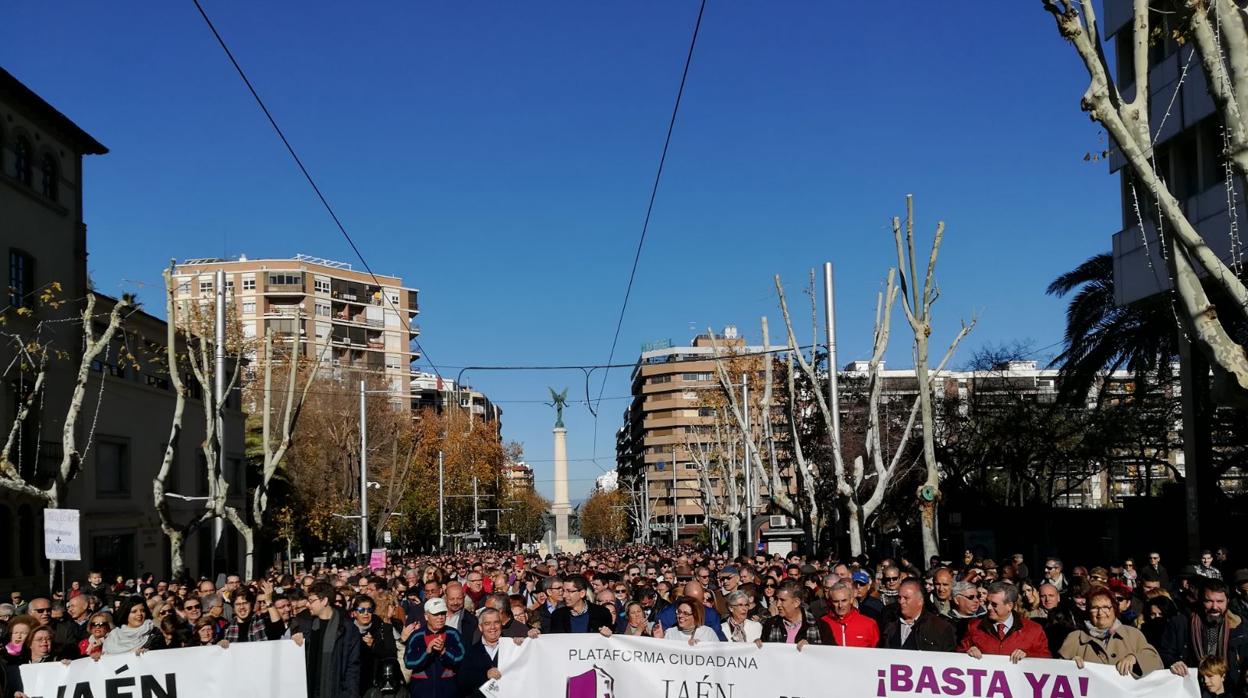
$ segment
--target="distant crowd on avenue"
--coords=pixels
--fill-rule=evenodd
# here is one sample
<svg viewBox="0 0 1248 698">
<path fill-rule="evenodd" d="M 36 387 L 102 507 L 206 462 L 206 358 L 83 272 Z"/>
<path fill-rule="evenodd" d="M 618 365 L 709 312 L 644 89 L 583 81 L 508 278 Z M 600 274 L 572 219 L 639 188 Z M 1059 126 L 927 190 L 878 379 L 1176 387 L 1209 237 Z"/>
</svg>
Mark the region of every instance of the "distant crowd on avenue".
<svg viewBox="0 0 1248 698">
<path fill-rule="evenodd" d="M 212 579 L 157 580 L 152 574 L 108 579 L 95 570 L 63 592 L 29 598 L 16 591 L 0 608 L 0 698 L 25 698 L 18 666 L 33 663 L 98 659 L 102 656 L 211 645 L 227 648 L 239 642 L 296 642 L 304 649 L 308 698 L 369 698 L 407 693 L 414 698 L 476 697 L 487 680 L 501 677 L 498 661 L 500 643 L 538 641 L 550 634 L 640 635 L 693 645 L 720 642 L 824 645 L 1007 656 L 1015 664 L 1034 658 L 1064 658 L 1082 669 L 1089 663 L 1112 665 L 1127 681 L 1155 671 L 1197 674 L 1205 697 L 1248 698 L 1248 570 L 1235 564 L 1227 548 L 1204 552 L 1192 563 L 1169 569 L 1157 553 L 1104 566 L 1086 566 L 1048 557 L 1031 569 L 1022 555 L 994 561 L 966 551 L 954 560 L 931 559 L 924 569 L 907 559 L 816 560 L 799 555 L 730 558 L 691 550 L 632 546 L 556 557 L 485 549 L 438 556 L 412 556 L 388 567 L 317 566 L 296 575 L 273 570 L 252 581 L 231 573 Z"/>
</svg>

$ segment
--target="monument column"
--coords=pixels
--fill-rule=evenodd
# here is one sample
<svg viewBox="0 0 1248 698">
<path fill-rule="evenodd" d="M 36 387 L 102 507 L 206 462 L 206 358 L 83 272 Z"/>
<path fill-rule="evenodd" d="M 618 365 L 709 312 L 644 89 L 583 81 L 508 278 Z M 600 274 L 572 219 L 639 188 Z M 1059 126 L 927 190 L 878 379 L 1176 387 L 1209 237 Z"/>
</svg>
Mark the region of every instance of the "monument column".
<svg viewBox="0 0 1248 698">
<path fill-rule="evenodd" d="M 568 497 L 568 477 L 566 435 L 567 431 L 561 424 L 553 428 L 555 465 L 554 470 L 554 501 L 552 507 L 552 513 L 555 517 L 555 546 L 560 550 L 566 550 L 569 542 L 569 518 L 571 509 Z"/>
</svg>

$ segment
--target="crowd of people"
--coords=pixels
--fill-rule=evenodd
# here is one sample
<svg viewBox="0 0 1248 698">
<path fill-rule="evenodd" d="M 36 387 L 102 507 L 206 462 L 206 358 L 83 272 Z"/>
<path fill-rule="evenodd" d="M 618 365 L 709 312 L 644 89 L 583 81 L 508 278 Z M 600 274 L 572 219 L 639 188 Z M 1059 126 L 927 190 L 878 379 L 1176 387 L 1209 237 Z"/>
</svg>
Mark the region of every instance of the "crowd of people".
<svg viewBox="0 0 1248 698">
<path fill-rule="evenodd" d="M 1070 566 L 1049 557 L 1034 576 L 1021 554 L 999 562 L 967 551 L 954 561 L 931 559 L 925 569 L 906 559 L 816 560 L 798 554 L 731 558 L 691 550 L 634 546 L 555 557 L 487 550 L 405 558 L 383 568 L 319 566 L 294 575 L 273 569 L 259 579 L 245 580 L 234 574 L 212 579 L 164 581 L 150 575 L 106 582 L 98 571 L 64 591 L 27 600 L 15 591 L 0 607 L 0 698 L 23 698 L 20 665 L 210 645 L 226 648 L 239 642 L 291 641 L 304 648 L 308 698 L 373 697 L 408 693 L 414 698 L 477 696 L 488 679 L 499 678 L 498 653 L 501 642 L 539 641 L 546 634 L 590 633 L 644 636 L 691 644 L 724 642 L 843 646 L 1007 656 L 1015 664 L 1031 658 L 1065 658 L 1082 669 L 1088 662 L 1111 665 L 1125 677 L 1140 677 L 1152 671 L 1197 672 L 1205 697 L 1248 698 L 1248 570 L 1235 567 L 1226 549 L 1202 553 L 1199 561 L 1171 575 L 1156 552 L 1139 565 L 1131 558 L 1113 566 Z"/>
</svg>

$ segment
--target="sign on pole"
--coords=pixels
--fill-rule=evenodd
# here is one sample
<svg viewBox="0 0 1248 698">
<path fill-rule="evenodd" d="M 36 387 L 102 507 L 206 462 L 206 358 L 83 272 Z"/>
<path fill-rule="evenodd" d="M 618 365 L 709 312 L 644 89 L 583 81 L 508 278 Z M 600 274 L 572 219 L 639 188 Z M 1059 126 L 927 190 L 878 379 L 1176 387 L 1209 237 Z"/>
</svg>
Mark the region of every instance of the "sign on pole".
<svg viewBox="0 0 1248 698">
<path fill-rule="evenodd" d="M 379 570 L 384 569 L 387 563 L 387 549 L 372 549 L 369 565 L 370 570 Z"/>
<path fill-rule="evenodd" d="M 80 511 L 75 509 L 44 509 L 45 557 L 49 560 L 67 560 L 76 561 L 81 560 L 80 521 Z"/>
</svg>

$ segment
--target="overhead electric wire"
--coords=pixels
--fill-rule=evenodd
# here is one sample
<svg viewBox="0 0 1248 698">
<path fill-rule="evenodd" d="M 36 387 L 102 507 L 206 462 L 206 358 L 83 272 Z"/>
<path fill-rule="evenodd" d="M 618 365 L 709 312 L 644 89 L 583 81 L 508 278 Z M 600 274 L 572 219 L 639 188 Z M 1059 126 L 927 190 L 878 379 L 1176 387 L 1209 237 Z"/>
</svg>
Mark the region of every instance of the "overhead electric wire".
<svg viewBox="0 0 1248 698">
<path fill-rule="evenodd" d="M 666 135 L 649 199 L 642 227 L 631 268 L 628 282 L 619 314 L 607 362 L 607 366 L 599 393 L 600 400 L 608 377 L 610 365 L 613 360 L 624 318 L 628 305 L 652 213 L 684 91 L 707 0 L 702 0 L 693 31 L 675 101 L 669 121 Z"/>
<path fill-rule="evenodd" d="M 202 6 L 199 0 L 191 0 L 242 80 L 303 175 L 343 236 L 377 286 L 383 286 L 327 199 L 315 181 L 252 83 Z M 412 340 L 421 354 L 437 376 L 442 379 L 440 371 L 425 351 L 417 336 L 413 336 Z M 405 317 L 383 291 L 382 296 L 400 318 Z"/>
</svg>

